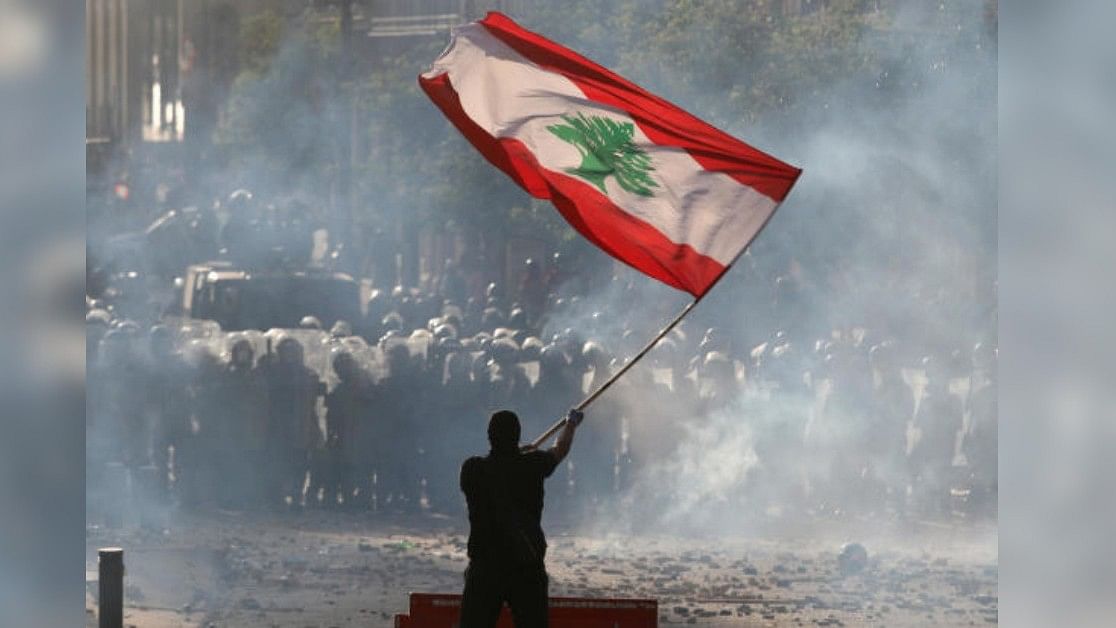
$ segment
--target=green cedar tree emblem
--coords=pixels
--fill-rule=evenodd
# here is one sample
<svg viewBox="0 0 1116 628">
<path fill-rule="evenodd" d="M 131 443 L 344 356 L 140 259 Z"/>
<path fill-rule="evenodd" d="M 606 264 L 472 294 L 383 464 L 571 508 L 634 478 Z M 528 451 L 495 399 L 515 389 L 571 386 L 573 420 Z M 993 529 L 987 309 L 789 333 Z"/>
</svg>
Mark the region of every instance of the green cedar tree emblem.
<svg viewBox="0 0 1116 628">
<path fill-rule="evenodd" d="M 617 182 L 624 190 L 642 196 L 654 196 L 650 188 L 659 187 L 650 174 L 654 169 L 650 158 L 643 149 L 633 143 L 634 125 L 630 122 L 621 122 L 602 116 L 587 116 L 579 112 L 576 116 L 562 115 L 565 124 L 550 125 L 547 129 L 560 139 L 575 146 L 581 154 L 582 161 L 579 167 L 565 169 L 568 173 L 576 175 L 588 181 L 607 194 L 604 182 L 609 175 L 615 176 Z"/>
</svg>

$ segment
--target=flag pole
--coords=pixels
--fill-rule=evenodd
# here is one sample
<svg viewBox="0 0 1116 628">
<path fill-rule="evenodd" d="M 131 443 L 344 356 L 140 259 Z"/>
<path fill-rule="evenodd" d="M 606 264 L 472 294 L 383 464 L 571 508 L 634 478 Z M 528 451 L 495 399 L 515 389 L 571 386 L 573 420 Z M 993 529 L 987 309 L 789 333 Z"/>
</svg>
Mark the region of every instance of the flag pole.
<svg viewBox="0 0 1116 628">
<path fill-rule="evenodd" d="M 734 265 L 749 247 L 745 246 L 720 273 L 706 291 L 701 294 L 683 308 L 680 313 L 663 328 L 630 360 L 614 373 L 599 387 L 574 408 L 581 412 L 592 403 L 618 380 L 624 374 L 641 359 L 687 315 L 692 311 Z M 529 449 L 537 448 L 561 429 L 565 421 L 563 417 L 550 426 L 543 434 L 530 443 Z M 760 234 L 773 214 L 774 210 L 767 218 L 754 235 L 752 241 Z"/>
<path fill-rule="evenodd" d="M 630 360 L 625 363 L 621 368 L 610 376 L 606 381 L 575 407 L 577 411 L 582 411 L 592 403 L 643 357 L 691 311 L 703 299 L 704 293 L 685 306 L 682 311 L 661 330 Z M 556 422 L 530 444 L 529 448 L 536 448 L 553 436 L 564 425 L 565 419 L 564 417 Z"/>
</svg>

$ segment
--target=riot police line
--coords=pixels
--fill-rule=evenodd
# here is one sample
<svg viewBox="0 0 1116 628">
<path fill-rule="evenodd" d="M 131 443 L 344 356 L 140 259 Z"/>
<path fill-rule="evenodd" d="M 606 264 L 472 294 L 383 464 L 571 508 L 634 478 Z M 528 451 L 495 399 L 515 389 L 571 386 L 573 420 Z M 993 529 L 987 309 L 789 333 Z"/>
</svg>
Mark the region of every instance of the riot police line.
<svg viewBox="0 0 1116 628">
<path fill-rule="evenodd" d="M 432 291 L 421 298 L 441 313 L 420 325 L 407 315 L 407 292 L 393 291 L 368 310 L 383 315 L 360 336 L 343 320 L 327 331 L 310 316 L 297 329 L 227 332 L 205 321 L 163 322 L 144 328 L 93 303 L 86 318 L 89 343 L 88 433 L 90 483 L 107 479 L 105 468 L 122 470 L 159 499 L 182 507 L 278 510 L 325 508 L 412 512 L 461 512 L 456 472 L 462 459 L 485 448 L 477 428 L 494 408 L 520 408 L 526 434 L 540 430 L 622 361 L 593 330 L 564 330 L 544 339 L 518 307 L 506 315 L 495 299 L 468 314 Z M 909 511 L 944 517 L 962 507 L 973 513 L 994 514 L 996 491 L 996 349 L 984 344 L 951 356 L 910 361 L 894 340 L 867 342 L 864 330 L 803 343 L 778 330 L 758 346 L 738 348 L 714 327 L 701 334 L 680 331 L 663 340 L 646 365 L 637 367 L 597 408 L 577 453 L 564 467 L 557 497 L 595 508 L 638 489 L 643 473 L 675 455 L 696 427 L 723 415 L 750 427 L 754 436 L 739 455 L 759 460 L 731 482 L 729 499 L 753 505 L 771 497 L 764 485 L 779 486 L 781 500 L 820 515 Z"/>
</svg>

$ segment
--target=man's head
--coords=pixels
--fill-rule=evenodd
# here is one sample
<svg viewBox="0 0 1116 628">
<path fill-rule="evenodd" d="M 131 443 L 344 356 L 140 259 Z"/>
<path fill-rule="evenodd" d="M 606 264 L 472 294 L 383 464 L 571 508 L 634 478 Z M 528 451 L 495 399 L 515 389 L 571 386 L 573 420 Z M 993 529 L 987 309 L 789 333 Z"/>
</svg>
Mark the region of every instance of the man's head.
<svg viewBox="0 0 1116 628">
<path fill-rule="evenodd" d="M 491 448 L 496 452 L 507 452 L 517 450 L 519 442 L 521 429 L 518 417 L 513 411 L 501 410 L 492 414 L 488 424 L 488 437 Z"/>
<path fill-rule="evenodd" d="M 241 338 L 232 343 L 230 350 L 231 363 L 241 369 L 250 369 L 252 365 L 254 356 L 254 351 L 251 342 L 247 339 Z"/>
<path fill-rule="evenodd" d="M 289 336 L 284 336 L 278 343 L 276 347 L 276 352 L 280 363 L 286 365 L 302 364 L 303 360 L 303 349 L 301 343 L 296 339 Z"/>
<path fill-rule="evenodd" d="M 339 348 L 335 348 L 332 353 L 331 365 L 339 380 L 344 381 L 349 381 L 355 378 L 359 368 L 355 359 L 349 351 Z"/>
</svg>

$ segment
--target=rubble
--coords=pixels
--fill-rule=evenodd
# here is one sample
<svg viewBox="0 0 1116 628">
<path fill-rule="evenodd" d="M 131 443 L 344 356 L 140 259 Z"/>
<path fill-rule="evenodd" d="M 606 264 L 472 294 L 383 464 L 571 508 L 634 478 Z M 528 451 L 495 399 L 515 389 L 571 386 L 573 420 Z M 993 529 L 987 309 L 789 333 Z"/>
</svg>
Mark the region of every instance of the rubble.
<svg viewBox="0 0 1116 628">
<path fill-rule="evenodd" d="M 403 526 L 399 521 L 362 515 L 305 513 L 301 515 L 234 519 L 203 515 L 190 516 L 168 534 L 154 536 L 92 528 L 87 534 L 88 548 L 109 544 L 136 547 L 130 554 L 127 590 L 143 596 L 126 596 L 126 611 L 136 625 L 146 625 L 142 618 L 157 612 L 176 621 L 150 625 L 267 627 L 274 626 L 391 626 L 393 614 L 406 610 L 409 591 L 460 591 L 466 561 L 462 526 L 443 519 L 411 518 Z M 764 624 L 837 626 L 885 623 L 890 626 L 995 623 L 998 607 L 994 544 L 979 553 L 966 545 L 951 553 L 939 548 L 927 556 L 898 549 L 878 552 L 856 579 L 842 576 L 823 540 L 723 539 L 713 549 L 706 541 L 673 537 L 601 538 L 552 525 L 547 561 L 553 596 L 648 597 L 660 601 L 660 625 L 720 625 L 757 621 Z M 95 625 L 95 614 L 89 614 L 87 625 Z M 88 568 L 96 563 L 92 548 Z"/>
<path fill-rule="evenodd" d="M 860 543 L 847 543 L 842 548 L 838 557 L 838 565 L 839 569 L 843 575 L 849 575 L 859 573 L 867 566 L 868 560 L 868 555 L 866 550 Z"/>
</svg>

